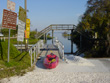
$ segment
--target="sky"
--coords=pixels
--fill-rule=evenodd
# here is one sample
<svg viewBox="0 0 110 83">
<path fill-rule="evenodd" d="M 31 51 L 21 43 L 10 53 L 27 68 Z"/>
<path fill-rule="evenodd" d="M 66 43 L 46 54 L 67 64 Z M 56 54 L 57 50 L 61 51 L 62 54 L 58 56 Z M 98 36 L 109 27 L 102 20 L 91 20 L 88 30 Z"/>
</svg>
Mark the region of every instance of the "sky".
<svg viewBox="0 0 110 83">
<path fill-rule="evenodd" d="M 72 24 L 77 25 L 79 21 L 79 16 L 84 14 L 83 13 L 85 12 L 87 4 L 86 5 L 87 1 L 88 0 L 27 0 L 27 8 L 29 11 L 28 13 L 27 11 L 27 16 L 31 21 L 31 30 L 35 30 L 37 27 L 38 32 L 39 31 L 43 29 L 52 24 Z M 0 0 L 0 24 L 2 23 L 3 9 L 7 9 L 7 0 Z M 26 0 L 9 0 L 15 2 L 16 5 L 14 13 L 15 11 L 18 15 L 19 10 L 19 6 L 20 6 L 24 8 L 24 1 Z"/>
</svg>

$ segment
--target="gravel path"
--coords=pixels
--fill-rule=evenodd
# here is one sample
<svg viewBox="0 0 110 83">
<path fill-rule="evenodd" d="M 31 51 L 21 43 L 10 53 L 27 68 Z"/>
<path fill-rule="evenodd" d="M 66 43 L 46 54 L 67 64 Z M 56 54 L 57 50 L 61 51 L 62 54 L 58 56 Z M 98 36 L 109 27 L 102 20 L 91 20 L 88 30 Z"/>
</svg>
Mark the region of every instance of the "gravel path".
<svg viewBox="0 0 110 83">
<path fill-rule="evenodd" d="M 16 76 L 18 77 L 12 77 L 9 79 L 5 79 L 1 80 L 1 83 L 110 83 L 110 74 L 108 73 L 75 73 L 59 72 L 30 72 L 28 73 L 24 76 L 20 77 Z"/>
<path fill-rule="evenodd" d="M 35 70 L 34 70 L 31 72 L 26 73 L 24 76 L 15 76 L 8 79 L 9 78 L 7 78 L 0 80 L 0 83 L 110 83 L 110 67 L 108 66 L 110 66 L 109 62 L 110 64 L 110 59 L 91 59 L 87 60 L 80 57 L 73 57 L 74 61 L 70 60 L 71 59 L 73 58 L 71 57 L 67 57 L 67 59 L 68 63 L 66 63 L 62 61 L 59 62 L 58 66 L 54 69 L 45 69 L 42 63 L 43 63 L 43 59 L 39 60 L 36 64 Z"/>
</svg>

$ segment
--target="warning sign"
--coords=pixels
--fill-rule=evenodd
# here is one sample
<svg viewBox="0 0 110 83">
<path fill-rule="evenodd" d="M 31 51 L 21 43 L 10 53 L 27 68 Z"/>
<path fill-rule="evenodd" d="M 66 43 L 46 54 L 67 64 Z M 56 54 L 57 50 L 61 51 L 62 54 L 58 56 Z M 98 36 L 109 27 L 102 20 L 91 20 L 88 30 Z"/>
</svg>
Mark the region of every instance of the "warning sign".
<svg viewBox="0 0 110 83">
<path fill-rule="evenodd" d="M 2 26 L 3 28 L 7 28 L 14 29 L 15 31 L 16 27 L 17 15 L 17 13 L 10 11 L 9 11 L 5 9 L 3 11 Z"/>
<path fill-rule="evenodd" d="M 22 22 L 26 22 L 26 10 L 24 9 L 20 6 L 19 9 L 19 20 L 24 21 Z"/>
<path fill-rule="evenodd" d="M 30 32 L 25 30 L 25 38 L 29 38 Z"/>
<path fill-rule="evenodd" d="M 26 19 L 26 31 L 30 32 L 30 19 Z"/>
</svg>

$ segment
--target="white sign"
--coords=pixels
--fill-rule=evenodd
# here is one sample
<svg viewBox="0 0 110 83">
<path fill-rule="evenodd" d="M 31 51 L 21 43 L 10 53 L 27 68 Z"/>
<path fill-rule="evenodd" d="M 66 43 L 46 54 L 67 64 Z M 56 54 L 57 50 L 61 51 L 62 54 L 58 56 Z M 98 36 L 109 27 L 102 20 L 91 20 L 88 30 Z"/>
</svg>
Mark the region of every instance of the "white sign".
<svg viewBox="0 0 110 83">
<path fill-rule="evenodd" d="M 24 40 L 24 34 L 25 26 L 25 22 L 24 22 L 20 20 L 18 22 L 18 30 L 17 41 L 19 41 L 23 42 Z"/>
<path fill-rule="evenodd" d="M 13 11 L 15 11 L 15 3 L 9 0 L 7 0 L 7 9 L 9 9 Z"/>
</svg>

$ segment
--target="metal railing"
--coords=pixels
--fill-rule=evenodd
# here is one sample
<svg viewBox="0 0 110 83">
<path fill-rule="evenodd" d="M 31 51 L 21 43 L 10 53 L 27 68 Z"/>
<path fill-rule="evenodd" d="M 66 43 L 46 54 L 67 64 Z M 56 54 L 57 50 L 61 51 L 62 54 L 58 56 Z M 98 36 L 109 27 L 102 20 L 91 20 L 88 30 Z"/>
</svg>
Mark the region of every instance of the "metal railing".
<svg viewBox="0 0 110 83">
<path fill-rule="evenodd" d="M 44 45 L 44 44 L 43 40 L 41 40 L 39 41 L 29 49 L 29 54 L 31 58 L 31 66 L 34 64 L 37 58 L 37 56 L 40 52 L 40 47 L 41 49 Z"/>
<path fill-rule="evenodd" d="M 51 26 L 49 26 L 47 27 L 38 33 L 36 37 L 39 38 L 43 35 L 51 30 L 52 30 Z"/>
<path fill-rule="evenodd" d="M 58 40 L 56 38 L 54 44 L 58 47 L 60 56 L 61 56 L 61 59 L 65 60 L 64 53 L 64 45 Z"/>
<path fill-rule="evenodd" d="M 75 29 L 75 25 L 71 24 L 52 24 L 51 27 L 52 25 L 52 30 L 70 30 Z"/>
<path fill-rule="evenodd" d="M 5 37 L 1 37 L 0 39 L 2 40 L 0 41 L 4 40 L 4 42 L 6 38 Z"/>
</svg>

